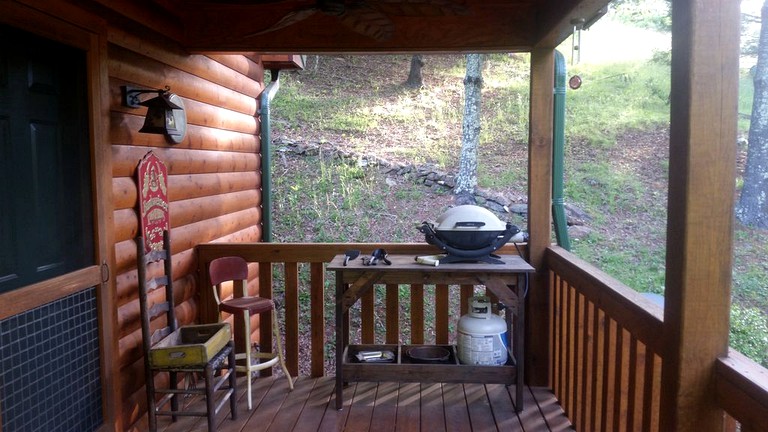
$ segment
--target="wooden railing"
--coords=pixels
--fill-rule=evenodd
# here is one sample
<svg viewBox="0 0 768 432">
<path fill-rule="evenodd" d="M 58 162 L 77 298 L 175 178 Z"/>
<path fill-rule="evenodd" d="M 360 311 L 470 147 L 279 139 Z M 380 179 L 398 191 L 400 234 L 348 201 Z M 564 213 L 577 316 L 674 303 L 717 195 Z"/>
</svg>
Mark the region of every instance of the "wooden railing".
<svg viewBox="0 0 768 432">
<path fill-rule="evenodd" d="M 736 351 L 730 350 L 727 357 L 718 359 L 715 370 L 717 399 L 719 404 L 733 420 L 740 422 L 740 432 L 764 431 L 768 430 L 768 370 Z M 737 431 L 734 423 L 730 421 L 728 426 Z"/>
<path fill-rule="evenodd" d="M 641 431 L 658 431 L 660 414 L 663 318 L 663 309 L 649 300 L 561 248 L 552 247 L 547 250 L 547 264 L 550 274 L 552 359 L 550 364 L 553 390 L 577 430 L 599 431 L 612 430 Z M 724 430 L 728 432 L 768 431 L 768 370 L 732 349 L 726 357 L 718 359 L 715 368 L 715 385 L 718 404 L 726 412 Z"/>
<path fill-rule="evenodd" d="M 200 315 L 203 322 L 216 322 L 217 316 L 211 290 L 207 288 L 207 266 L 213 259 L 224 256 L 241 256 L 255 267 L 251 273 L 259 276 L 249 283 L 249 293 L 278 298 L 283 312 L 285 347 L 287 367 L 292 374 L 298 374 L 300 370 L 314 377 L 323 376 L 326 370 L 333 370 L 333 347 L 329 345 L 333 340 L 333 275 L 326 275 L 324 266 L 336 255 L 349 250 L 360 250 L 361 256 L 370 255 L 375 248 L 382 248 L 391 254 L 408 254 L 419 255 L 440 253 L 438 249 L 427 244 L 319 243 L 309 244 L 238 243 L 212 243 L 197 246 L 201 290 Z M 414 284 L 402 293 L 398 285 L 387 285 L 371 291 L 360 300 L 359 306 L 351 311 L 353 324 L 353 343 L 409 343 L 416 344 L 427 343 L 448 344 L 452 339 L 458 317 L 466 311 L 466 299 L 474 294 L 473 285 L 452 286 L 447 289 L 432 290 L 427 286 Z M 268 347 L 272 342 L 269 320 L 263 320 L 259 326 L 259 340 Z M 517 254 L 517 248 L 508 244 L 497 253 Z M 400 325 L 402 314 L 407 314 L 408 327 Z M 309 340 L 309 347 L 299 342 Z"/>
<path fill-rule="evenodd" d="M 550 364 L 553 390 L 577 430 L 594 431 L 610 430 L 659 431 L 659 403 L 661 391 L 661 339 L 663 332 L 663 310 L 649 300 L 561 248 L 548 248 L 546 261 L 550 272 L 551 324 L 550 340 L 552 356 Z"/>
<path fill-rule="evenodd" d="M 660 415 L 663 321 L 663 308 L 560 247 L 547 249 L 546 264 L 549 274 L 551 331 L 549 337 L 551 350 L 550 375 L 553 390 L 577 430 L 592 431 L 618 430 L 635 431 L 658 431 Z M 333 368 L 333 297 L 333 275 L 325 274 L 325 264 L 338 254 L 357 248 L 365 256 L 376 248 L 385 248 L 388 252 L 418 255 L 435 253 L 437 249 L 425 244 L 308 244 L 231 243 L 198 245 L 201 291 L 200 313 L 203 320 L 217 320 L 207 282 L 206 264 L 217 257 L 235 255 L 244 257 L 254 268 L 255 279 L 250 282 L 251 292 L 280 299 L 284 317 L 287 362 L 290 372 L 321 376 Z M 431 291 L 423 285 L 412 285 L 403 293 L 398 286 L 385 286 L 371 291 L 360 303 L 355 320 L 360 325 L 352 343 L 449 343 L 455 330 L 456 320 L 466 309 L 465 299 L 471 296 L 475 288 L 471 285 Z M 726 431 L 746 431 L 768 430 L 768 371 L 735 351 L 718 361 L 715 370 L 717 400 L 727 414 Z M 260 341 L 271 344 L 271 330 L 267 319 L 260 327 Z M 505 246 L 501 253 L 519 253 L 513 246 Z M 310 340 L 309 346 L 301 344 L 300 340 Z"/>
</svg>

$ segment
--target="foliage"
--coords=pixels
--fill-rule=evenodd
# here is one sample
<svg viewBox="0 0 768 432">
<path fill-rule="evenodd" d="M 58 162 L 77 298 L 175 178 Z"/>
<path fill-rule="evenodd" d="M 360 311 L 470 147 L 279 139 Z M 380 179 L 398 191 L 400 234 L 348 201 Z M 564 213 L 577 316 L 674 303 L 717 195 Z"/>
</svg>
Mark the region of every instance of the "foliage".
<svg viewBox="0 0 768 432">
<path fill-rule="evenodd" d="M 756 308 L 747 308 L 743 307 L 738 304 L 733 304 L 731 310 L 731 323 L 729 345 L 738 351 L 766 367 L 768 367 L 768 322 L 764 313 Z"/>
<path fill-rule="evenodd" d="M 615 8 L 620 19 L 638 27 L 667 32 L 671 32 L 671 0 L 614 0 L 612 6 Z"/>
</svg>

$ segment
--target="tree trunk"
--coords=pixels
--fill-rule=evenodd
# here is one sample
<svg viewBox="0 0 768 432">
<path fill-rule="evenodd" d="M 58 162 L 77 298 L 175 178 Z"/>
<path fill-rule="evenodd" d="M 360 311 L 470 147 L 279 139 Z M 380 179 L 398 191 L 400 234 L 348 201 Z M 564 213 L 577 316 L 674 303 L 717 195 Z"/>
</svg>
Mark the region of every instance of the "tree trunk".
<svg viewBox="0 0 768 432">
<path fill-rule="evenodd" d="M 461 197 L 463 202 L 469 197 L 473 197 L 474 192 L 477 185 L 477 149 L 479 142 L 481 126 L 480 121 L 482 78 L 482 70 L 484 58 L 483 54 L 467 54 L 467 60 L 466 73 L 464 82 L 465 88 L 465 104 L 462 129 L 462 147 L 456 184 L 454 191 L 457 196 L 457 203 Z"/>
<path fill-rule="evenodd" d="M 413 54 L 411 61 L 409 75 L 405 85 L 411 88 L 419 88 L 423 87 L 423 82 L 422 69 L 425 63 L 422 54 Z"/>
<path fill-rule="evenodd" d="M 743 186 L 739 201 L 736 207 L 736 218 L 744 225 L 761 228 L 768 228 L 768 0 L 762 6 L 762 20 L 757 61 L 754 77 L 754 92 L 750 127 L 748 139 L 748 151 Z"/>
</svg>

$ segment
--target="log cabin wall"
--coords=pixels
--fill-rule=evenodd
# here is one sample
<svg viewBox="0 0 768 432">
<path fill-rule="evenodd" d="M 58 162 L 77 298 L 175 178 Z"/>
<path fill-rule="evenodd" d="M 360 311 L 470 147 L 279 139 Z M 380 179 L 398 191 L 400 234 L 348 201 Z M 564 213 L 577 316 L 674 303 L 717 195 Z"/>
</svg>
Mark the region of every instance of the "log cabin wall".
<svg viewBox="0 0 768 432">
<path fill-rule="evenodd" d="M 198 290 L 208 287 L 197 287 L 195 245 L 217 240 L 254 242 L 261 240 L 260 179 L 258 97 L 263 89 L 263 69 L 258 55 L 189 55 L 171 43 L 149 42 L 143 37 L 118 28 L 109 28 L 110 139 L 113 164 L 114 233 L 118 354 L 121 393 L 116 399 L 123 402 L 118 412 L 124 426 L 134 425 L 146 410 L 137 283 L 135 238 L 138 234 L 137 194 L 135 171 L 139 159 L 152 149 L 167 165 L 175 294 L 179 324 L 193 323 L 198 315 Z M 189 125 L 185 139 L 179 144 L 169 145 L 164 136 L 138 133 L 144 121 L 144 109 L 124 108 L 121 103 L 120 88 L 123 84 L 154 89 L 168 87 L 183 99 Z"/>
<path fill-rule="evenodd" d="M 99 325 L 104 428 L 108 430 L 143 430 L 146 410 L 134 238 L 138 235 L 137 195 L 135 172 L 139 159 L 152 149 L 168 165 L 176 312 L 181 325 L 199 318 L 195 245 L 212 241 L 253 242 L 261 240 L 260 128 L 258 114 L 259 97 L 264 88 L 262 58 L 255 54 L 229 55 L 191 55 L 167 38 L 147 28 L 135 26 L 117 14 L 92 3 L 42 2 L 35 0 L 23 0 L 0 3 L 0 23 L 85 51 L 88 59 L 88 88 L 95 216 L 94 235 L 98 252 L 94 265 L 68 275 L 2 294 L 0 304 L 0 318 L 10 319 L 98 284 L 104 274 L 109 278 L 97 290 Z M 188 121 L 187 135 L 180 144 L 170 144 L 164 136 L 138 133 L 144 121 L 145 108 L 135 109 L 122 106 L 120 88 L 123 84 L 155 90 L 167 86 L 183 100 Z M 129 11 L 161 26 L 169 22 L 137 6 Z"/>
</svg>

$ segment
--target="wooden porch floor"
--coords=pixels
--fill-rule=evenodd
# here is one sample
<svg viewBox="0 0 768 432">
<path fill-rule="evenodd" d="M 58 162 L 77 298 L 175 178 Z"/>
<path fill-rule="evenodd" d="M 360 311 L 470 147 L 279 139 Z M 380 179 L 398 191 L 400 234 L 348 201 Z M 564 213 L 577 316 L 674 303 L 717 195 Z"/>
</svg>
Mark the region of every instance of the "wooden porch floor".
<svg viewBox="0 0 768 432">
<path fill-rule="evenodd" d="M 245 377 L 238 378 L 238 418 L 232 420 L 226 407 L 222 409 L 217 419 L 220 432 L 248 431 L 267 432 L 349 431 L 353 432 L 384 431 L 569 431 L 573 428 L 551 391 L 544 388 L 526 388 L 524 406 L 522 413 L 514 413 L 514 386 L 473 384 L 395 383 L 391 382 L 371 383 L 352 383 L 344 389 L 345 405 L 342 411 L 335 410 L 334 377 L 314 378 L 300 377 L 295 382 L 295 389 L 290 393 L 285 378 L 260 378 L 253 382 L 253 411 L 247 410 Z M 194 432 L 207 430 L 205 417 L 182 417 L 172 424 L 169 417 L 161 416 L 158 430 L 168 432 Z M 188 403 L 201 405 L 202 401 L 191 399 Z"/>
</svg>

